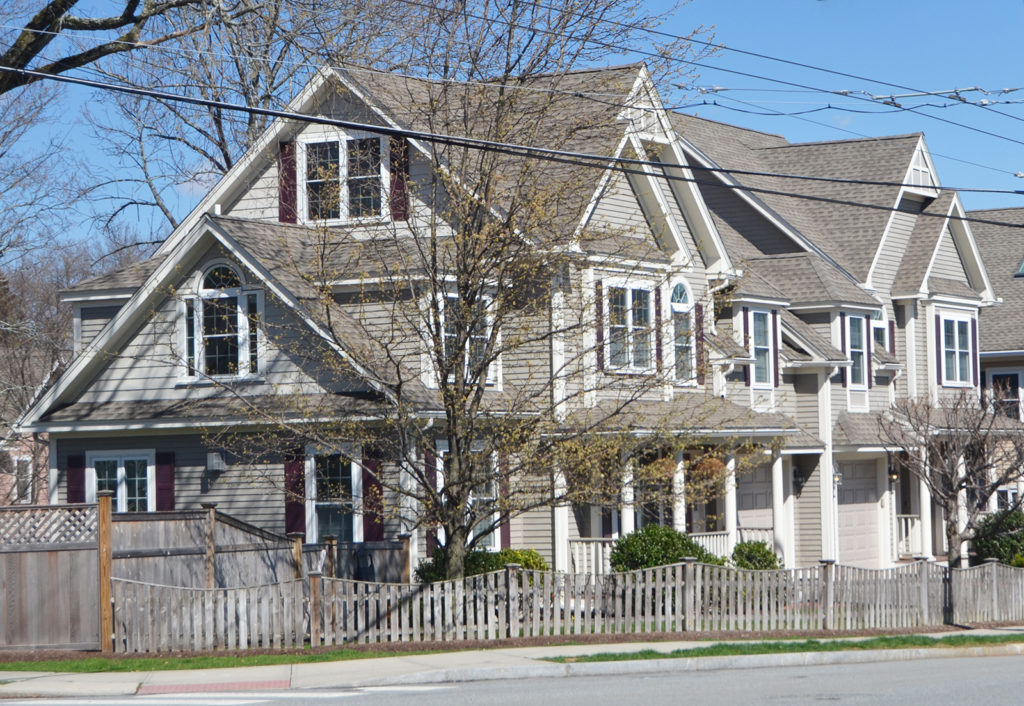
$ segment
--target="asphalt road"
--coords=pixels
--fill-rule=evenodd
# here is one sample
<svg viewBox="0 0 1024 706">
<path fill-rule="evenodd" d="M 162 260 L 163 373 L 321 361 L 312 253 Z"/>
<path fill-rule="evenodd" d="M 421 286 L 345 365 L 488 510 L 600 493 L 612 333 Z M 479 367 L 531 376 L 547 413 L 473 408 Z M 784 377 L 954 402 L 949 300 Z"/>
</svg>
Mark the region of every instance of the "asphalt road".
<svg viewBox="0 0 1024 706">
<path fill-rule="evenodd" d="M 279 706 L 316 706 L 323 704 L 385 705 L 414 703 L 418 706 L 485 706 L 489 704 L 576 706 L 651 704 L 851 704 L 898 704 L 904 706 L 1024 704 L 1024 657 L 989 657 L 767 669 L 729 670 L 636 676 L 585 677 L 478 682 L 430 686 L 386 687 L 326 691 L 226 692 L 189 695 L 175 694 L 115 698 L 43 699 L 4 702 L 5 706 L 45 706 L 63 704 L 115 706 L 168 706 L 176 703 L 191 706 Z"/>
</svg>

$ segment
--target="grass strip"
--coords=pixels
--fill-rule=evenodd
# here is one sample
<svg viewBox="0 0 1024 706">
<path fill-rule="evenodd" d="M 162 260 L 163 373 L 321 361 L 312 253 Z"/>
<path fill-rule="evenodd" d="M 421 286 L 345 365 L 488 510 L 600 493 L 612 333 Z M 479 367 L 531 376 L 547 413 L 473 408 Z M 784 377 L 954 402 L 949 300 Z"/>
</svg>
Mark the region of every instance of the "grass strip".
<svg viewBox="0 0 1024 706">
<path fill-rule="evenodd" d="M 581 656 L 546 658 L 546 661 L 558 663 L 621 661 L 701 657 L 755 655 L 806 652 L 830 652 L 860 650 L 927 648 L 941 648 L 982 646 L 1024 642 L 1024 634 L 990 635 L 969 635 L 963 634 L 935 638 L 918 635 L 876 637 L 859 640 L 815 640 L 727 643 L 716 643 L 708 646 L 661 652 L 649 649 L 630 653 L 605 653 Z"/>
</svg>

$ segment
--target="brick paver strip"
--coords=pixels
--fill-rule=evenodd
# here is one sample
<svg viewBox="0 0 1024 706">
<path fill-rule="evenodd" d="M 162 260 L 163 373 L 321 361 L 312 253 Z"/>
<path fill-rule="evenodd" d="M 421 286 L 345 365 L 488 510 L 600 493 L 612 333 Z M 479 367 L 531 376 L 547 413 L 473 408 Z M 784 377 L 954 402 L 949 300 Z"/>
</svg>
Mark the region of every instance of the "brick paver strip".
<svg viewBox="0 0 1024 706">
<path fill-rule="evenodd" d="M 153 694 L 180 693 L 191 693 L 223 691 L 286 689 L 290 687 L 290 680 L 267 680 L 263 681 L 248 681 L 213 683 L 195 684 L 157 685 L 142 685 L 136 693 L 140 695 Z"/>
</svg>

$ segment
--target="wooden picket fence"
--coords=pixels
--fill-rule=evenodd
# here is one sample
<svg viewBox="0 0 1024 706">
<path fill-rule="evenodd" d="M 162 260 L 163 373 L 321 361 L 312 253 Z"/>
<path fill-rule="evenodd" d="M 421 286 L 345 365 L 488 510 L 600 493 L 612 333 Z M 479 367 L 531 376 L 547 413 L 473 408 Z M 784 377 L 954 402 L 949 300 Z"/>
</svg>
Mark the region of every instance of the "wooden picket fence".
<svg viewBox="0 0 1024 706">
<path fill-rule="evenodd" d="M 123 652 L 265 648 L 404 642 L 496 641 L 521 637 L 732 631 L 758 632 L 905 628 L 957 622 L 1024 620 L 1024 570 L 993 564 L 952 572 L 937 564 L 920 562 L 881 571 L 831 565 L 776 571 L 752 571 L 690 563 L 616 574 L 572 574 L 523 570 L 517 567 L 461 580 L 422 585 L 369 583 L 324 577 L 313 571 L 308 577 L 264 586 L 232 589 L 179 588 L 113 578 L 115 650 Z"/>
</svg>

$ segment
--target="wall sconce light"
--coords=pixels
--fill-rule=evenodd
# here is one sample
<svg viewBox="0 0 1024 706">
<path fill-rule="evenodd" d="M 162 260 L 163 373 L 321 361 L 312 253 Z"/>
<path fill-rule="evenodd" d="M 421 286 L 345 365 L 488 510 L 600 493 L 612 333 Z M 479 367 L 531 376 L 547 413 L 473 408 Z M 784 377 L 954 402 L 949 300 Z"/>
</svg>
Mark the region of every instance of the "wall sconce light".
<svg viewBox="0 0 1024 706">
<path fill-rule="evenodd" d="M 888 475 L 890 482 L 896 483 L 899 479 L 899 475 L 898 470 L 894 467 L 890 467 Z"/>
<path fill-rule="evenodd" d="M 794 465 L 792 469 L 792 480 L 794 492 L 798 494 L 802 492 L 802 490 L 808 479 L 808 475 L 804 469 L 797 465 Z"/>
<path fill-rule="evenodd" d="M 841 471 L 835 466 L 833 474 L 833 482 L 836 487 L 841 486 L 843 481 L 843 475 Z"/>
<path fill-rule="evenodd" d="M 224 451 L 210 451 L 207 455 L 206 470 L 210 473 L 221 473 L 227 470 L 226 458 Z"/>
</svg>

